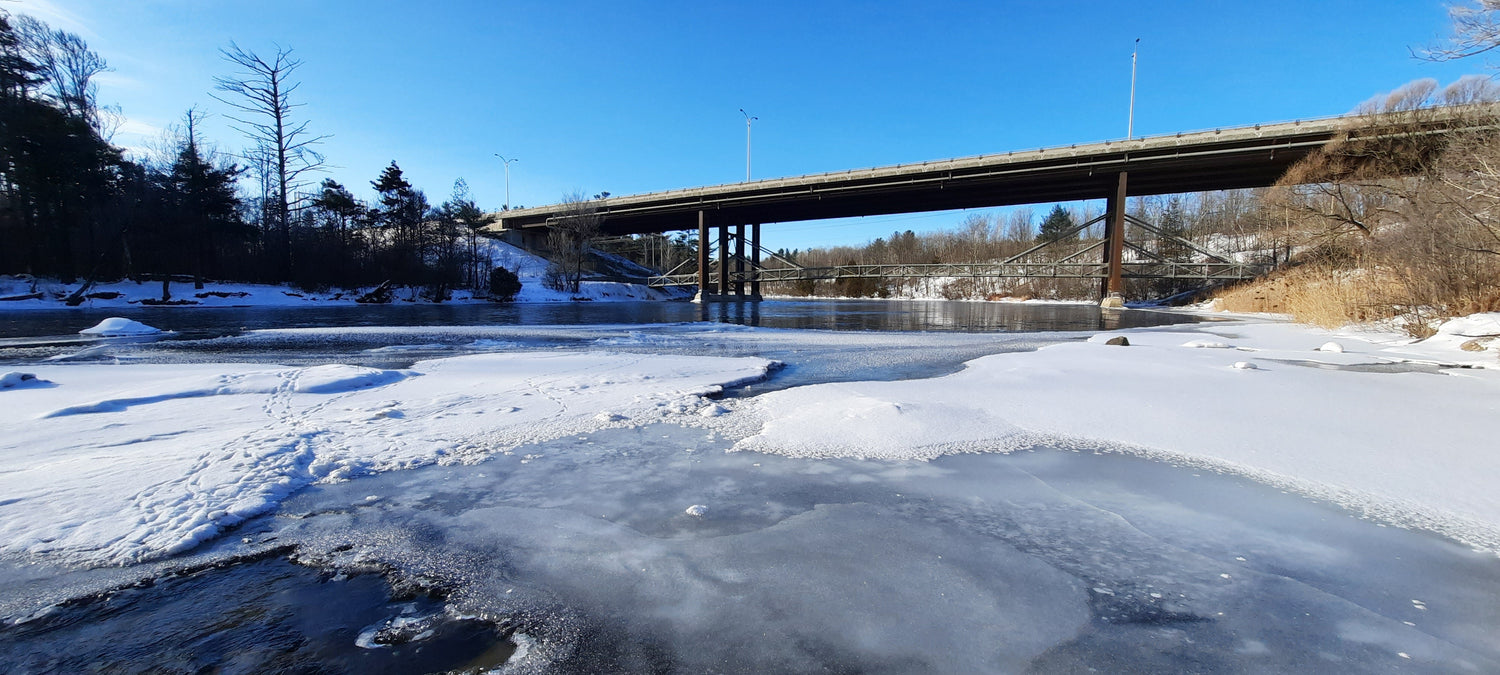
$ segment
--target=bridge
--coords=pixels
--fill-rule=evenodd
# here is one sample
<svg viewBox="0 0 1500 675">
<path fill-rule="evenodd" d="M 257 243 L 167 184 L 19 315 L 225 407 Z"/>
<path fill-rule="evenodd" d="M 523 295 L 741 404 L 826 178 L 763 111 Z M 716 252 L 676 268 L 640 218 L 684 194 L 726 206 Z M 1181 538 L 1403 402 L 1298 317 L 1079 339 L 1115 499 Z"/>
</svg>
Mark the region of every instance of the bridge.
<svg viewBox="0 0 1500 675">
<path fill-rule="evenodd" d="M 788 275 L 761 266 L 760 228 L 764 224 L 823 219 L 1105 198 L 1105 232 L 1097 261 L 1075 260 L 1073 267 L 1039 267 L 1016 258 L 971 271 L 993 277 L 1051 270 L 1054 275 L 1101 279 L 1101 294 L 1119 296 L 1127 273 L 1124 232 L 1126 197 L 1271 186 L 1280 180 L 1290 166 L 1340 137 L 1368 143 L 1385 139 L 1432 138 L 1482 124 L 1464 108 L 1439 108 L 1426 111 L 1338 117 L 1218 129 L 718 185 L 593 200 L 586 205 L 606 234 L 615 236 L 697 229 L 700 243 L 695 277 L 702 297 L 745 297 L 745 283 L 750 284 L 750 297 L 759 297 L 759 283 Z M 576 211 L 578 205 L 560 204 L 497 212 L 494 230 L 532 240 Z M 1213 278 L 1243 278 L 1253 273 L 1210 251 Z M 709 231 L 718 229 L 718 275 L 714 275 Z M 1143 270 L 1139 264 L 1132 277 L 1179 273 L 1180 269 Z M 855 272 L 872 275 L 898 272 L 893 268 Z M 680 283 L 683 279 L 663 277 L 657 283 Z M 751 259 L 745 259 L 748 226 Z M 839 274 L 833 267 L 813 274 Z"/>
</svg>

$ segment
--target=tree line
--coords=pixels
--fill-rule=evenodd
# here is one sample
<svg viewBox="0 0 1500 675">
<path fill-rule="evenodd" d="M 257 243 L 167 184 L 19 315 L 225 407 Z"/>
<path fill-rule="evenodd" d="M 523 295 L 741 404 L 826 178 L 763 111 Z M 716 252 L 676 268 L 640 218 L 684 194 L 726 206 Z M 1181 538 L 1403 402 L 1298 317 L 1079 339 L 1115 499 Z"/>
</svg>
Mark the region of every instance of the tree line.
<svg viewBox="0 0 1500 675">
<path fill-rule="evenodd" d="M 286 49 L 265 57 L 231 44 L 222 54 L 235 73 L 216 79 L 213 97 L 225 105 L 232 125 L 246 136 L 247 149 L 232 154 L 221 151 L 201 134 L 204 111 L 191 106 L 156 150 L 145 157 L 129 156 L 111 141 L 123 120 L 120 109 L 98 104 L 96 78 L 109 64 L 80 38 L 31 17 L 0 12 L 0 273 L 54 277 L 66 282 L 182 277 L 202 281 L 289 282 L 308 288 L 367 286 L 381 284 L 420 286 L 434 299 L 444 299 L 455 287 L 487 288 L 492 270 L 480 232 L 490 221 L 460 178 L 446 201 L 435 206 L 407 180 L 395 161 L 371 181 L 377 200 L 367 204 L 332 178 L 313 183 L 324 162 L 316 148 L 322 140 L 298 114 L 296 70 L 301 63 Z"/>
</svg>

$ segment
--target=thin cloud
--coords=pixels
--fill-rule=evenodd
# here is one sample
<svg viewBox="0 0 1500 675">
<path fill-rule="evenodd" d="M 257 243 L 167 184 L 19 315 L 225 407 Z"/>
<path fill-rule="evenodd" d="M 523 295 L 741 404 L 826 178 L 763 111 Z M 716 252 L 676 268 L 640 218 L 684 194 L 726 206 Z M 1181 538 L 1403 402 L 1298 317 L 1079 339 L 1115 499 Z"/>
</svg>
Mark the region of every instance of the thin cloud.
<svg viewBox="0 0 1500 675">
<path fill-rule="evenodd" d="M 44 21 L 53 28 L 65 30 L 79 35 L 87 40 L 97 40 L 98 36 L 92 29 L 73 12 L 60 8 L 50 0 L 11 0 L 0 5 L 0 9 L 4 9 L 14 14 L 25 14 Z"/>
</svg>

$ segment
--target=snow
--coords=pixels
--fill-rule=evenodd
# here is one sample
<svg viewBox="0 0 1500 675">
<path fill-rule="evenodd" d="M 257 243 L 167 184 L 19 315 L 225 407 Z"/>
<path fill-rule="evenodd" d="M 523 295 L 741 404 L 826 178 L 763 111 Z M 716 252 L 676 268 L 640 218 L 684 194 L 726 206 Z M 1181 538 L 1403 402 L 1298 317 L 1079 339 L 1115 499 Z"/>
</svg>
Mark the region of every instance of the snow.
<svg viewBox="0 0 1500 675">
<path fill-rule="evenodd" d="M 161 330 L 130 319 L 118 317 L 112 317 L 103 320 L 93 327 L 78 331 L 80 334 L 95 335 L 107 337 L 145 335 L 160 334 Z"/>
<path fill-rule="evenodd" d="M 37 378 L 34 373 L 27 373 L 16 371 L 12 371 L 0 374 L 0 389 L 41 386 L 45 386 L 49 382 Z"/>
<path fill-rule="evenodd" d="M 56 555 L 69 560 L 123 564 L 186 551 L 247 518 L 264 512 L 306 484 L 428 464 L 472 462 L 519 445 L 592 430 L 696 417 L 706 397 L 729 385 L 761 379 L 772 363 L 765 359 L 534 352 L 483 354 L 419 362 L 409 370 L 393 371 L 342 365 L 299 368 L 236 364 L 37 366 L 29 370 L 57 386 L 5 392 L 0 431 L 0 552 Z"/>
<path fill-rule="evenodd" d="M 958 452 L 1010 451 L 1030 447 L 1107 448 L 1232 471 L 1338 503 L 1389 522 L 1431 529 L 1477 547 L 1500 551 L 1500 453 L 1495 452 L 1494 421 L 1500 413 L 1500 369 L 1494 354 L 1465 353 L 1438 341 L 1415 342 L 1387 333 L 1349 331 L 1336 335 L 1347 347 L 1344 353 L 1314 351 L 1333 334 L 1316 328 L 1262 321 L 1114 332 L 1085 341 L 1050 345 L 1034 352 L 996 354 L 970 361 L 962 372 L 931 379 L 820 384 L 767 393 L 749 400 L 733 418 L 753 418 L 752 429 L 735 448 L 810 458 L 835 457 L 923 460 Z M 1483 367 L 1424 372 L 1369 372 L 1360 365 L 1441 362 Z M 1185 335 L 1198 340 L 1235 341 L 1238 350 L 1181 349 Z M 1469 318 L 1438 336 L 1489 330 L 1486 318 Z M 1099 343 L 1122 334 L 1132 346 L 1123 349 Z M 1253 376 L 1235 369 L 1257 369 Z"/>
<path fill-rule="evenodd" d="M 1500 453 L 1494 452 L 1492 421 L 1500 410 L 1500 362 L 1495 351 L 1464 351 L 1462 345 L 1496 331 L 1496 315 L 1479 315 L 1447 323 L 1428 341 L 1368 330 L 1325 331 L 1261 318 L 1108 333 L 1033 350 L 981 357 L 951 375 L 914 380 L 838 382 L 789 387 L 742 399 L 709 400 L 724 387 L 762 378 L 774 364 L 764 358 L 629 354 L 619 349 L 682 349 L 681 343 L 762 344 L 762 351 L 837 344 L 874 361 L 894 343 L 924 344 L 930 349 L 975 336 L 832 333 L 689 324 L 653 328 L 581 327 L 572 332 L 595 339 L 593 353 L 504 351 L 424 361 L 402 371 L 339 364 L 297 367 L 240 364 L 53 364 L 6 374 L 0 427 L 0 553 L 43 554 L 84 561 L 126 563 L 186 551 L 245 519 L 266 511 L 304 485 L 435 463 L 469 463 L 529 443 L 591 431 L 661 422 L 713 429 L 734 441 L 734 448 L 805 458 L 849 457 L 911 462 L 962 452 L 1002 452 L 1034 447 L 1114 450 L 1229 471 L 1328 500 L 1387 522 L 1433 530 L 1474 546 L 1500 551 Z M 336 329 L 339 334 L 396 330 L 424 336 L 460 327 Z M 260 340 L 309 335 L 308 329 L 256 332 Z M 506 338 L 546 330 L 507 328 Z M 1335 338 L 1343 351 L 1318 350 Z M 1130 347 L 1103 344 L 1123 336 Z M 1466 365 L 1444 369 L 1408 364 Z"/>
<path fill-rule="evenodd" d="M 547 260 L 504 242 L 486 239 L 481 242 L 481 255 L 487 255 L 494 265 L 505 267 L 517 273 L 523 287 L 514 302 L 626 301 L 688 299 L 690 292 L 683 289 L 658 289 L 636 284 L 605 281 L 583 281 L 577 295 L 547 289 L 542 283 L 548 264 Z M 171 301 L 187 301 L 186 307 L 320 307 L 357 305 L 356 299 L 373 288 L 313 291 L 282 285 L 206 281 L 203 289 L 196 289 L 192 283 L 174 282 L 170 284 Z M 0 276 L 0 299 L 39 291 L 43 297 L 0 302 L 0 310 L 53 309 L 66 308 L 62 300 L 81 286 L 22 276 Z M 78 307 L 95 309 L 136 307 L 161 299 L 162 283 L 123 280 L 95 284 L 87 291 L 90 296 Z M 488 303 L 492 301 L 465 289 L 454 289 L 448 303 Z M 396 304 L 427 302 L 415 288 L 396 288 L 394 298 Z M 616 265 L 631 266 L 627 260 L 618 259 Z"/>
</svg>

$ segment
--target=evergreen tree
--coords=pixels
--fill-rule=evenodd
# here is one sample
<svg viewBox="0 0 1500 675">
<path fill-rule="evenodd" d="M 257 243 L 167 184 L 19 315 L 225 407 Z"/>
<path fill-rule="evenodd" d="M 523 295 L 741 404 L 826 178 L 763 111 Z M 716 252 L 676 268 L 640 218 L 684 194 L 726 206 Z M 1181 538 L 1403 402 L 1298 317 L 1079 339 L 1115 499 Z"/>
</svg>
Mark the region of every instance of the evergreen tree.
<svg viewBox="0 0 1500 675">
<path fill-rule="evenodd" d="M 240 201 L 237 195 L 235 182 L 242 170 L 233 164 L 217 165 L 202 150 L 196 133 L 197 112 L 190 109 L 185 117 L 186 129 L 183 144 L 166 177 L 180 229 L 178 234 L 190 250 L 189 255 L 196 287 L 201 288 L 205 275 L 217 275 L 216 252 L 223 242 L 248 239 L 249 231 L 240 218 Z"/>
<path fill-rule="evenodd" d="M 425 244 L 422 235 L 422 225 L 428 206 L 425 196 L 408 182 L 396 162 L 392 162 L 372 184 L 379 195 L 380 204 L 374 216 L 376 221 L 385 231 L 388 244 L 383 268 L 388 278 L 399 283 L 412 284 L 421 282 Z"/>
<path fill-rule="evenodd" d="M 353 229 L 367 210 L 343 185 L 332 179 L 324 179 L 321 184 L 320 191 L 310 204 L 325 228 L 333 232 L 335 267 L 333 277 L 338 284 L 351 285 L 350 262 L 353 246 Z"/>
<path fill-rule="evenodd" d="M 1077 226 L 1071 214 L 1060 205 L 1056 205 L 1039 227 L 1037 238 L 1038 242 L 1072 242 L 1078 240 L 1078 234 L 1070 231 Z"/>
<path fill-rule="evenodd" d="M 1192 249 L 1183 243 L 1189 234 L 1185 215 L 1179 199 L 1174 196 L 1170 200 L 1167 206 L 1162 213 L 1161 220 L 1158 226 L 1164 236 L 1158 239 L 1158 254 L 1167 260 L 1177 262 L 1185 262 L 1191 260 Z"/>
</svg>

